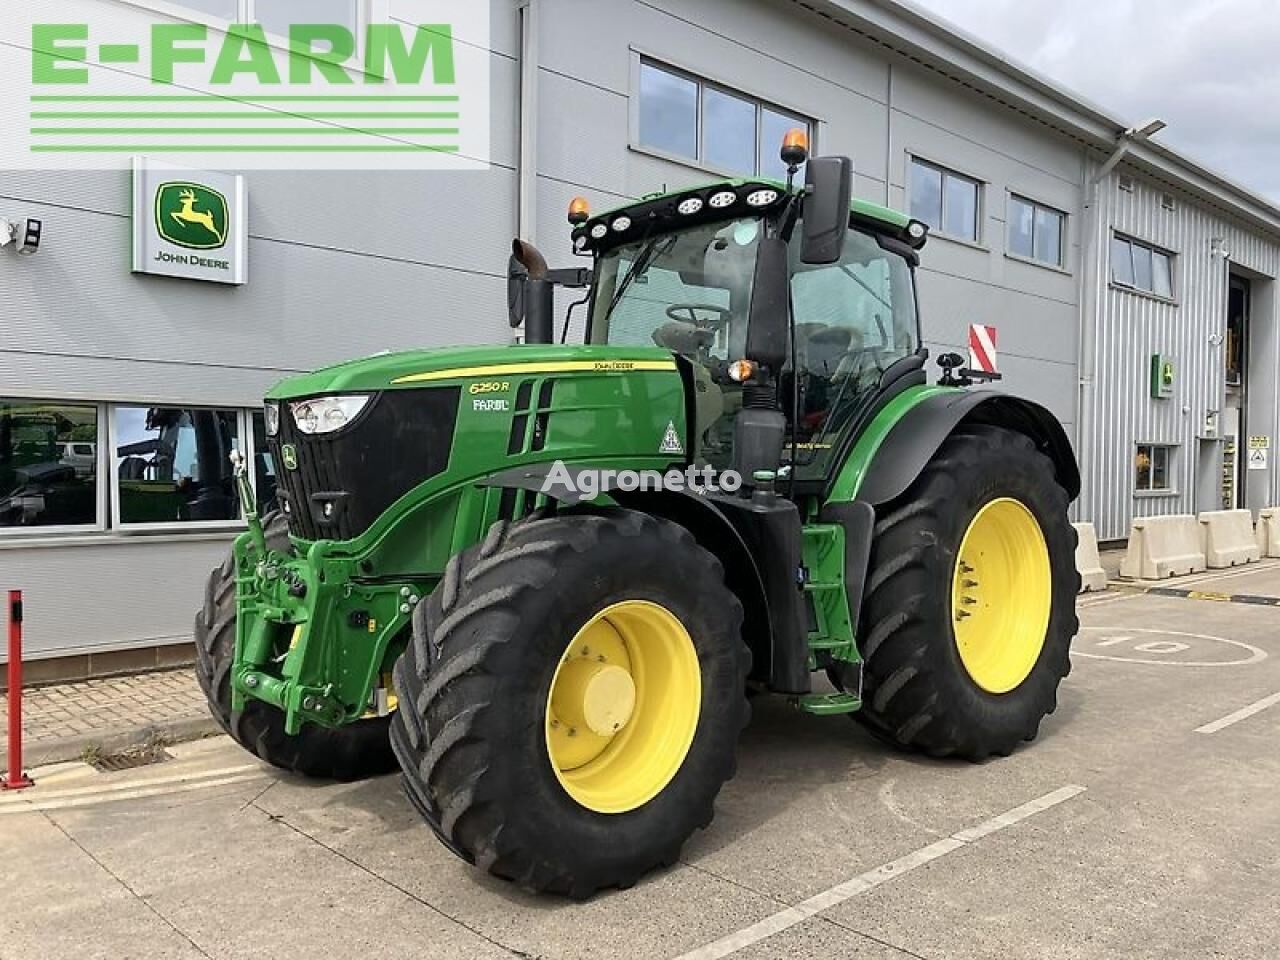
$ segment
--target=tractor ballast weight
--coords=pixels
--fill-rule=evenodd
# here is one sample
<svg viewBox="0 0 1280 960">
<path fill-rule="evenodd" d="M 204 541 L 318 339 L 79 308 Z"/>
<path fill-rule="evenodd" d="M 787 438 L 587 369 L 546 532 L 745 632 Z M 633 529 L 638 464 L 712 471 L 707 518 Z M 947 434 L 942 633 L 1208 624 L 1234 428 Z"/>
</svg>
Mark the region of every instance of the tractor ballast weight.
<svg viewBox="0 0 1280 960">
<path fill-rule="evenodd" d="M 210 580 L 196 626 L 199 679 L 224 730 L 267 761 L 309 775 L 348 779 L 400 766 L 409 800 L 451 851 L 528 889 L 585 896 L 675 861 L 686 837 L 711 820 L 714 797 L 734 770 L 734 743 L 747 718 L 746 690 L 781 695 L 812 715 L 852 714 L 885 741 L 933 755 L 983 760 L 1034 737 L 1068 671 L 1076 586 L 1068 503 L 1079 493 L 1079 476 L 1066 434 L 1045 408 L 998 392 L 957 388 L 950 356 L 942 380 L 929 384 L 913 275 L 928 229 L 902 214 L 851 198 L 852 164 L 842 157 L 810 160 L 804 190 L 790 182 L 808 156 L 802 131 L 785 141 L 788 183 L 738 179 L 651 197 L 594 217 L 583 200 L 571 207 L 575 253 L 592 258 L 591 269 L 553 270 L 535 248 L 517 240 L 508 266 L 508 318 L 525 343 L 506 347 L 442 349 L 372 357 L 283 382 L 268 395 L 266 419 L 281 511 L 259 521 L 242 463 L 237 475 L 250 529 Z M 554 288 L 586 289 L 586 343 L 555 344 Z M 692 471 L 713 478 L 733 469 L 739 484 L 648 487 L 634 478 Z"/>
</svg>

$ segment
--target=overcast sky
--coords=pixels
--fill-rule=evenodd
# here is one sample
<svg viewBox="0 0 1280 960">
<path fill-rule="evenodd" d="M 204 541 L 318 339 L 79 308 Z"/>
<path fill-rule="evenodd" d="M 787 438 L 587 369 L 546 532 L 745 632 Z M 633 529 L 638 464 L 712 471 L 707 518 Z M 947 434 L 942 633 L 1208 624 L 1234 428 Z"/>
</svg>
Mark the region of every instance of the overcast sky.
<svg viewBox="0 0 1280 960">
<path fill-rule="evenodd" d="M 1280 0 L 951 0 L 915 0 L 927 8 L 1131 123 L 1158 116 L 1171 125 L 1158 139 L 1280 203 Z"/>
</svg>

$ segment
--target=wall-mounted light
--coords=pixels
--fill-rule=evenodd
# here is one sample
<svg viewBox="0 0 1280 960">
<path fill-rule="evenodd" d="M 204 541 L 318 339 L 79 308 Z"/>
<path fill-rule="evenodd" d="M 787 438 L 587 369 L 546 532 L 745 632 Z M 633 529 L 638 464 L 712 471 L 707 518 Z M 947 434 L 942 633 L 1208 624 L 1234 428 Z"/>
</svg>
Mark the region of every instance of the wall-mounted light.
<svg viewBox="0 0 1280 960">
<path fill-rule="evenodd" d="M 1213 238 L 1211 246 L 1211 255 L 1216 258 L 1220 258 L 1227 261 L 1231 259 L 1232 254 L 1224 238 Z"/>
<path fill-rule="evenodd" d="M 1167 128 L 1168 124 L 1160 118 L 1153 118 L 1125 132 L 1124 136 L 1136 140 L 1147 140 Z"/>
<path fill-rule="evenodd" d="M 23 255 L 31 255 L 36 253 L 40 246 L 42 235 L 42 220 L 28 219 L 16 222 L 0 219 L 0 248 L 6 247 L 13 243 L 16 252 Z"/>
</svg>

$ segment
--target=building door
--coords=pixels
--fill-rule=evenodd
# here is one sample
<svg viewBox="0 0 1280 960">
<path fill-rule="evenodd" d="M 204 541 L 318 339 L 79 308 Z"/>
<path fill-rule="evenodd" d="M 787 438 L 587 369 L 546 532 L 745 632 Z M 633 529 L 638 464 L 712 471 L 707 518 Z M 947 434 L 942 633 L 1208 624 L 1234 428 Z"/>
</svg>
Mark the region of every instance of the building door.
<svg viewBox="0 0 1280 960">
<path fill-rule="evenodd" d="M 1247 418 L 1249 327 L 1252 293 L 1250 280 L 1233 273 L 1230 277 L 1226 339 L 1224 352 L 1226 393 L 1222 422 L 1224 442 L 1224 452 L 1222 476 L 1222 509 L 1237 509 L 1246 503 L 1246 485 L 1248 478 L 1248 427 Z"/>
</svg>

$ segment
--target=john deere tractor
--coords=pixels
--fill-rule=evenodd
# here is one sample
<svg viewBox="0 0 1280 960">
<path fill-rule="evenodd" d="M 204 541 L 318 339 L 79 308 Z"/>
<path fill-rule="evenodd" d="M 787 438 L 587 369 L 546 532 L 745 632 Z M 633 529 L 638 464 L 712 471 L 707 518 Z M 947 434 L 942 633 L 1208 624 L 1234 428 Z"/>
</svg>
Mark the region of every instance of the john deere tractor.
<svg viewBox="0 0 1280 960">
<path fill-rule="evenodd" d="M 288 380 L 271 391 L 265 410 L 282 511 L 259 521 L 242 463 L 239 489 L 250 528 L 211 579 L 196 625 L 202 682 L 215 714 L 234 738 L 267 762 L 311 776 L 350 779 L 401 768 L 410 801 L 450 851 L 531 891 L 583 897 L 675 862 L 687 837 L 712 821 L 715 797 L 735 770 L 735 747 L 754 695 L 773 694 L 816 716 L 850 715 L 890 745 L 978 762 L 1034 738 L 1068 669 L 1077 583 L 1067 505 L 1078 494 L 1078 470 L 1064 430 L 1040 405 L 973 385 L 960 357 L 943 356 L 940 382 L 928 382 L 914 280 L 927 227 L 889 209 L 851 199 L 852 163 L 844 158 L 809 158 L 803 138 L 790 135 L 782 155 L 793 172 L 786 183 L 741 179 L 655 196 L 594 217 L 580 200 L 571 209 L 573 247 L 591 266 L 553 271 L 535 249 L 517 241 L 510 277 L 511 320 L 525 329 L 524 344 L 381 355 Z M 585 289 L 584 343 L 567 344 L 552 309 L 556 287 Z"/>
</svg>

